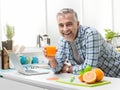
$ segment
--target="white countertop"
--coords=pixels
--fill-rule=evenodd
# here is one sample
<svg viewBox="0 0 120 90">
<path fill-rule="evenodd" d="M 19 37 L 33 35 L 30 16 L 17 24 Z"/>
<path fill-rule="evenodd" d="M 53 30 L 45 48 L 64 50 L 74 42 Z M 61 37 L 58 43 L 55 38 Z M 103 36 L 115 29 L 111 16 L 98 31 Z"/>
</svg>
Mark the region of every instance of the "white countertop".
<svg viewBox="0 0 120 90">
<path fill-rule="evenodd" d="M 15 71 L 17 70 L 13 70 L 6 72 L 6 71 L 1 73 L 1 74 L 3 77 L 4 78 L 16 81 L 23 83 L 24 83 L 38 87 L 50 89 L 48 90 L 111 90 L 115 89 L 116 90 L 120 90 L 120 84 L 119 86 L 120 80 L 119 78 L 116 78 L 104 77 L 104 80 L 108 80 L 112 83 L 104 85 L 95 87 L 89 87 L 77 86 L 66 84 L 59 83 L 55 81 L 47 80 L 47 78 L 53 77 L 57 77 L 61 79 L 65 79 L 70 77 L 74 75 L 72 74 L 65 73 L 63 74 L 54 74 L 51 70 L 51 73 L 47 74 L 38 75 L 28 76 L 23 75 L 18 73 L 18 72 Z"/>
</svg>

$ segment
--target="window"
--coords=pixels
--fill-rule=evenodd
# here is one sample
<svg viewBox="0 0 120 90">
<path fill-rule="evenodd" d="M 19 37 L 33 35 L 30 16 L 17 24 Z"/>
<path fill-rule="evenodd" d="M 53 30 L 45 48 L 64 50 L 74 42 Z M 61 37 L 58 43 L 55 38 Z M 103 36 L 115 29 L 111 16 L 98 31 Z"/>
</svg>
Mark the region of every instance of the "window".
<svg viewBox="0 0 120 90">
<path fill-rule="evenodd" d="M 2 36 L 2 41 L 6 40 L 5 33 L 5 28 L 6 24 L 7 24 L 11 25 L 15 27 L 15 36 L 13 37 L 14 45 L 22 45 L 30 47 L 32 47 L 36 46 L 37 39 L 37 35 L 39 34 L 43 34 L 46 33 L 45 22 L 45 0 L 1 0 L 1 10 L 0 12 L 1 20 L 0 24 L 1 22 Z"/>
</svg>

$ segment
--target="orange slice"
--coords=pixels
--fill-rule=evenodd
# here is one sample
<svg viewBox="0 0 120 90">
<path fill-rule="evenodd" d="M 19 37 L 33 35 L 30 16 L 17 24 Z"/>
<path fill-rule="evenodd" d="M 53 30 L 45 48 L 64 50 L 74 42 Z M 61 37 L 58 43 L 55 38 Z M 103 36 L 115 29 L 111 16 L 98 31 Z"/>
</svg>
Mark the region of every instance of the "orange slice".
<svg viewBox="0 0 120 90">
<path fill-rule="evenodd" d="M 51 78 L 47 78 L 47 80 L 58 80 L 60 78 L 54 77 L 49 77 Z"/>
<path fill-rule="evenodd" d="M 83 76 L 83 81 L 84 81 L 88 84 L 90 84 L 95 83 L 96 79 L 96 73 L 92 71 L 90 71 L 86 72 Z"/>
<path fill-rule="evenodd" d="M 94 68 L 91 70 L 95 72 L 97 77 L 96 80 L 97 81 L 101 81 L 102 80 L 104 76 L 104 72 L 99 68 Z"/>
</svg>

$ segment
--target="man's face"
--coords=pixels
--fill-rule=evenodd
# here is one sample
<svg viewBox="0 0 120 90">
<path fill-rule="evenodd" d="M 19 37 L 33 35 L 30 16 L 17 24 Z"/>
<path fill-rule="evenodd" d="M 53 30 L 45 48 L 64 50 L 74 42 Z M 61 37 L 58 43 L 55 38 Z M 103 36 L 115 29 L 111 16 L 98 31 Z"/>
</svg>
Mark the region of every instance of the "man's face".
<svg viewBox="0 0 120 90">
<path fill-rule="evenodd" d="M 78 30 L 77 30 L 79 26 L 79 22 L 74 20 L 74 16 L 72 14 L 68 13 L 69 14 L 63 14 L 58 16 L 57 19 L 58 23 L 59 31 L 64 38 L 68 41 L 72 42 L 74 39 L 75 41 L 75 39 L 77 35 Z"/>
</svg>

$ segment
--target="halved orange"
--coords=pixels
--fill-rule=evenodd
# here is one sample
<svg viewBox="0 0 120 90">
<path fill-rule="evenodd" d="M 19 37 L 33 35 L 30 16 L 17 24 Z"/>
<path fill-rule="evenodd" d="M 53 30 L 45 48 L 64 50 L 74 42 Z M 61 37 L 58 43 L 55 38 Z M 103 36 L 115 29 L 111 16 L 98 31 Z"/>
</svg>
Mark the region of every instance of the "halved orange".
<svg viewBox="0 0 120 90">
<path fill-rule="evenodd" d="M 96 81 L 96 73 L 93 71 L 90 71 L 86 72 L 83 76 L 83 81 L 84 81 L 89 84 L 95 83 Z"/>
<path fill-rule="evenodd" d="M 97 81 L 101 81 L 102 80 L 104 76 L 104 72 L 99 68 L 94 68 L 91 70 L 95 72 L 97 77 L 96 80 Z"/>
</svg>

